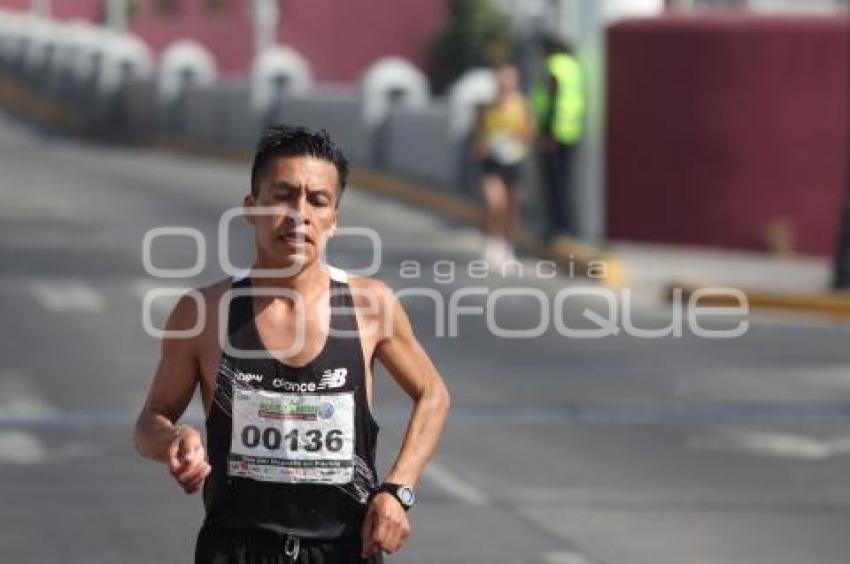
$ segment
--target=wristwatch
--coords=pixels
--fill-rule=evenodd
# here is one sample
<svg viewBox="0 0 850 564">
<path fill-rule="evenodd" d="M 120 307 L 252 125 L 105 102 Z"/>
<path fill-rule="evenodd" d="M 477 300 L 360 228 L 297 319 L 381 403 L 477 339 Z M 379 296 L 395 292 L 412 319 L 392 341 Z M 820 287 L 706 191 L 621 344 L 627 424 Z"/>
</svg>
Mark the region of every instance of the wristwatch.
<svg viewBox="0 0 850 564">
<path fill-rule="evenodd" d="M 404 509 L 407 512 L 413 505 L 415 501 L 415 494 L 413 489 L 409 486 L 387 482 L 382 483 L 375 494 L 383 492 L 393 495 L 397 499 Z"/>
</svg>

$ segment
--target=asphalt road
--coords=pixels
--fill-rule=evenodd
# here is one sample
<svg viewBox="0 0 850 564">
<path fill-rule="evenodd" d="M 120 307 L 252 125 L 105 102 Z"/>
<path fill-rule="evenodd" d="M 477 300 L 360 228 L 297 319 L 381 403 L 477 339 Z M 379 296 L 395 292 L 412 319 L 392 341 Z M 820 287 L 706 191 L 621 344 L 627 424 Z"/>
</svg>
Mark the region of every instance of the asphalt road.
<svg viewBox="0 0 850 564">
<path fill-rule="evenodd" d="M 777 316 L 751 316 L 746 334 L 734 339 L 699 338 L 685 323 L 681 337 L 641 338 L 629 334 L 619 311 L 620 334 L 603 338 L 565 336 L 566 329 L 599 327 L 582 313 L 586 307 L 607 317 L 604 300 L 578 295 L 591 286 L 584 280 L 549 276 L 549 268 L 526 258 L 523 272 L 479 278 L 466 267 L 479 254 L 480 238 L 475 232 L 396 203 L 375 198 L 352 187 L 342 200 L 343 225 L 372 227 L 381 237 L 380 276 L 397 290 L 420 293 L 405 300 L 419 334 L 453 391 L 454 408 L 439 454 L 422 481 L 409 546 L 390 561 L 414 563 L 709 564 L 845 564 L 850 553 L 850 430 L 850 327 L 838 323 Z M 189 563 L 202 514 L 199 496 L 187 497 L 172 483 L 165 469 L 134 454 L 131 444 L 132 423 L 144 398 L 157 357 L 157 342 L 142 329 L 143 298 L 151 288 L 204 284 L 219 277 L 218 224 L 223 210 L 239 204 L 249 178 L 247 166 L 171 154 L 95 146 L 43 135 L 0 117 L 0 305 L 3 311 L 0 375 L 0 562 Z M 202 232 L 207 242 L 202 272 L 192 279 L 161 280 L 144 272 L 141 242 L 151 227 L 186 226 Z M 385 374 L 378 374 L 375 411 L 382 428 L 379 455 L 384 469 L 394 455 L 410 404 Z M 162 268 L 186 268 L 196 262 L 195 242 L 185 238 L 157 239 L 151 247 L 154 264 Z M 329 262 L 350 270 L 367 266 L 371 255 L 367 239 L 352 233 L 333 244 Z M 629 309 L 636 327 L 663 327 L 673 318 L 670 305 L 640 301 Z M 250 234 L 236 222 L 229 256 L 238 264 L 250 264 Z M 503 331 L 542 328 L 534 338 L 501 338 L 488 329 L 488 319 Z M 160 322 L 170 300 L 152 302 L 152 323 Z M 706 324 L 715 329 L 734 327 L 739 320 L 717 319 Z M 186 419 L 197 424 L 203 419 L 196 400 Z M 566 289 L 576 292 L 557 307 L 554 296 Z"/>
</svg>

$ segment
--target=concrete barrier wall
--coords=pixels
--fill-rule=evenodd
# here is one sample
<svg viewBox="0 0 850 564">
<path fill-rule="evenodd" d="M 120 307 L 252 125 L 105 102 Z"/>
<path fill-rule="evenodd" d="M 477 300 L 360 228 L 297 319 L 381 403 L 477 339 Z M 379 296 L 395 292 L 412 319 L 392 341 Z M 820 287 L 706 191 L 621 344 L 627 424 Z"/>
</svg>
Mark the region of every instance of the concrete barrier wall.
<svg viewBox="0 0 850 564">
<path fill-rule="evenodd" d="M 350 160 L 360 164 L 371 164 L 372 157 L 371 132 L 366 128 L 361 115 L 361 105 L 359 97 L 355 92 L 327 92 L 315 91 L 308 96 L 288 97 L 281 101 L 277 111 L 273 113 L 271 121 L 326 129 Z"/>
<path fill-rule="evenodd" d="M 256 114 L 249 105 L 250 89 L 247 83 L 235 85 L 221 93 L 220 104 L 227 109 L 222 116 L 221 144 L 224 148 L 234 150 L 253 149 L 261 133 L 263 125 L 262 117 Z"/>
<path fill-rule="evenodd" d="M 156 127 L 151 127 L 151 122 L 156 123 L 158 113 L 157 104 L 156 83 L 152 80 L 130 82 L 121 93 L 126 99 L 125 107 L 127 112 L 126 118 L 127 128 L 126 134 L 129 138 L 139 142 L 146 142 L 156 135 L 157 131 Z"/>
<path fill-rule="evenodd" d="M 179 69 L 143 78 L 126 76 L 106 92 L 96 91 L 99 68 L 93 69 L 90 82 L 65 80 L 61 68 L 56 68 L 51 79 L 23 72 L 13 57 L 2 59 L 0 79 L 17 83 L 18 98 L 30 92 L 40 106 L 57 108 L 51 115 L 63 115 L 63 123 L 73 122 L 75 131 L 107 139 L 116 139 L 142 144 L 156 142 L 218 152 L 252 152 L 265 126 L 280 123 L 326 129 L 352 163 L 426 185 L 433 191 L 480 203 L 477 168 L 468 155 L 467 133 L 457 131 L 457 99 L 452 106 L 446 99 L 429 99 L 426 80 L 403 70 L 398 61 L 376 68 L 385 70 L 391 88 L 367 87 L 368 79 L 358 87 L 323 86 L 277 89 L 262 105 L 252 104 L 252 84 L 248 76 L 243 80 L 209 79 L 195 60 L 188 56 Z M 526 207 L 526 213 L 535 207 L 532 200 Z M 170 76 L 166 89 L 162 78 Z"/>
<path fill-rule="evenodd" d="M 182 133 L 186 142 L 197 146 L 212 145 L 227 149 L 239 147 L 239 141 L 250 143 L 248 133 L 255 134 L 257 129 L 252 122 L 250 111 L 248 107 L 249 89 L 246 83 L 219 83 L 211 87 L 188 87 L 185 97 L 185 127 Z"/>
<path fill-rule="evenodd" d="M 385 148 L 385 166 L 388 171 L 435 184 L 444 189 L 454 186 L 458 186 L 461 178 L 460 167 L 462 146 L 450 140 L 449 129 L 449 116 L 447 106 L 439 104 L 420 111 L 408 110 L 398 110 L 391 112 L 383 128 Z"/>
</svg>

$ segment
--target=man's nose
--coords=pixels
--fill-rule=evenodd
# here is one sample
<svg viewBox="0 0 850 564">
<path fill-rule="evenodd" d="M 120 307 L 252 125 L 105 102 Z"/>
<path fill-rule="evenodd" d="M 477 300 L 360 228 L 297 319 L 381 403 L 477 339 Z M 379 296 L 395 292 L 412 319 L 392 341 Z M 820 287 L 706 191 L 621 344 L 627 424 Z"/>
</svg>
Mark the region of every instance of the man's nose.
<svg viewBox="0 0 850 564">
<path fill-rule="evenodd" d="M 310 207 L 305 197 L 299 197 L 293 202 L 291 207 L 288 211 L 287 216 L 287 221 L 288 221 L 296 226 L 305 223 L 309 224 L 311 222 L 310 211 Z"/>
</svg>

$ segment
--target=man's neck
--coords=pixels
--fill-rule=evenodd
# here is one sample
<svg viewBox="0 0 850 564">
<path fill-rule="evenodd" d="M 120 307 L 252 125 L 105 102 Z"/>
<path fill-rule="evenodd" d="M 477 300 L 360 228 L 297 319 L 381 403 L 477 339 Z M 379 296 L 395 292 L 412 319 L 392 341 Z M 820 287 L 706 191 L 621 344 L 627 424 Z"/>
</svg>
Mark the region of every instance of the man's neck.
<svg viewBox="0 0 850 564">
<path fill-rule="evenodd" d="M 253 287 L 292 290 L 308 300 L 312 295 L 324 292 L 329 281 L 329 273 L 318 260 L 301 268 L 292 276 L 268 277 L 254 275 L 254 270 L 259 269 L 274 268 L 262 265 L 259 260 L 252 266 L 251 281 Z"/>
</svg>

